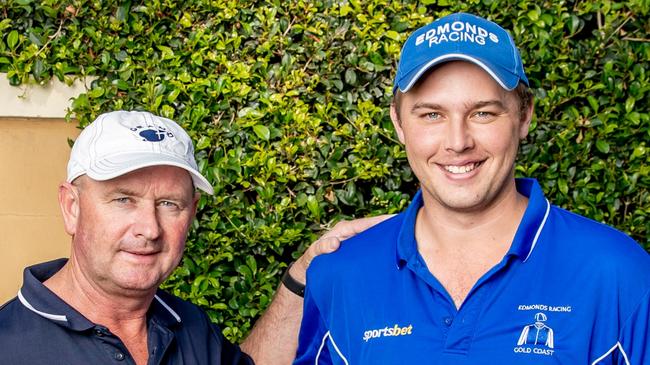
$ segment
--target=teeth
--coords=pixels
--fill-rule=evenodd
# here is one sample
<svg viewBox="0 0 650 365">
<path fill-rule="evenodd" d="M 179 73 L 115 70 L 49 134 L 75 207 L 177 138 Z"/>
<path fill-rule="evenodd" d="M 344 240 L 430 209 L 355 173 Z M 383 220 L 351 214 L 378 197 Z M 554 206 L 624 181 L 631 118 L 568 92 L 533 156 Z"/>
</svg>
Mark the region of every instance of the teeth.
<svg viewBox="0 0 650 365">
<path fill-rule="evenodd" d="M 475 169 L 478 165 L 478 163 L 473 163 L 461 166 L 449 165 L 444 166 L 445 170 L 451 173 L 456 174 L 461 174 L 469 172 Z"/>
</svg>

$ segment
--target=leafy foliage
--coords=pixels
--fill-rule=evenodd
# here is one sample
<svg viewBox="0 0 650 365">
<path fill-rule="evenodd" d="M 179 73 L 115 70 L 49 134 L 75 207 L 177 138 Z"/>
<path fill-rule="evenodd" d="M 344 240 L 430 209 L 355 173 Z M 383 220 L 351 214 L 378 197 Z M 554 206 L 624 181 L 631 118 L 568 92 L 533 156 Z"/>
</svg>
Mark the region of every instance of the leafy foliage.
<svg viewBox="0 0 650 365">
<path fill-rule="evenodd" d="M 116 109 L 144 109 L 177 120 L 195 140 L 200 168 L 215 187 L 215 197 L 203 196 L 182 265 L 164 285 L 169 290 L 206 308 L 230 339 L 238 340 L 248 332 L 251 323 L 271 300 L 281 269 L 324 229 L 341 218 L 402 211 L 418 186 L 392 130 L 388 112 L 394 72 L 401 45 L 411 31 L 449 12 L 465 11 L 484 15 L 510 29 L 520 47 L 537 101 L 533 129 L 522 147 L 517 174 L 538 178 L 553 203 L 627 231 L 649 250 L 650 214 L 650 115 L 648 110 L 650 51 L 647 1 L 531 1 L 473 0 L 458 2 L 429 0 L 420 2 L 379 0 L 315 1 L 176 1 L 0 0 L 0 68 L 14 85 L 31 82 L 44 83 L 53 78 L 68 82 L 79 76 L 97 76 L 90 89 L 74 100 L 70 111 L 83 127 L 101 113 Z"/>
</svg>

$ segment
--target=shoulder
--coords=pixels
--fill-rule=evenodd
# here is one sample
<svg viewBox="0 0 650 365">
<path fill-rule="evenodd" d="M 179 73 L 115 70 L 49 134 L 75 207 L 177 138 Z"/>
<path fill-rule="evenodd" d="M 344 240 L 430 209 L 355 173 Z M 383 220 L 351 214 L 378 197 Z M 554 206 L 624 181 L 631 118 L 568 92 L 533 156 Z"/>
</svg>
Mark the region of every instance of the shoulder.
<svg viewBox="0 0 650 365">
<path fill-rule="evenodd" d="M 603 250 L 607 252 L 613 250 L 634 255 L 645 252 L 638 243 L 626 234 L 613 227 L 555 206 L 552 206 L 551 212 L 552 218 L 552 227 L 555 235 L 564 236 L 581 245 L 587 245 L 590 249 L 598 251 Z"/>
<path fill-rule="evenodd" d="M 207 351 L 214 351 L 215 348 L 223 350 L 223 346 L 233 347 L 233 346 L 223 335 L 219 327 L 211 321 L 208 315 L 203 309 L 192 303 L 182 299 L 163 290 L 158 290 L 155 300 L 164 308 L 157 309 L 167 311 L 179 324 L 171 328 L 175 328 L 177 342 L 182 347 L 188 346 L 192 348 L 196 348 L 200 347 Z M 168 321 L 172 320 L 166 313 L 162 315 L 168 317 Z"/>
<path fill-rule="evenodd" d="M 18 301 L 17 297 L 13 298 L 0 306 L 0 323 L 3 323 L 3 329 L 0 333 L 0 337 L 2 334 L 6 334 L 7 330 L 10 329 L 12 324 L 17 324 L 19 320 L 22 320 L 21 316 L 23 315 L 23 308 L 22 304 Z"/>
<path fill-rule="evenodd" d="M 337 277 L 344 277 L 349 278 L 351 273 L 356 277 L 360 277 L 367 273 L 374 271 L 373 269 L 390 260 L 394 261 L 396 257 L 396 246 L 405 215 L 402 213 L 386 220 L 342 242 L 340 248 L 335 252 L 318 256 L 312 262 L 308 270 L 308 281 L 316 285 L 320 278 L 327 278 L 332 281 Z"/>
<path fill-rule="evenodd" d="M 0 307 L 0 323 L 2 323 L 2 330 L 0 330 L 0 338 L 7 336 L 15 336 L 15 334 L 27 335 L 37 331 L 32 331 L 36 329 L 53 325 L 51 321 L 44 318 L 30 310 L 16 297 L 15 297 Z"/>
<path fill-rule="evenodd" d="M 0 307 L 0 350 L 0 363 L 4 364 L 37 363 L 37 360 L 43 361 L 48 348 L 52 348 L 54 343 L 58 344 L 59 338 L 66 338 L 66 328 L 57 324 L 38 315 L 25 307 L 16 297 L 9 301 Z M 37 347 L 33 347 L 36 343 Z"/>
<path fill-rule="evenodd" d="M 554 242 L 555 248 L 575 260 L 594 265 L 593 269 L 606 272 L 612 275 L 621 275 L 638 278 L 650 285 L 650 255 L 634 240 L 624 233 L 612 227 L 558 207 L 553 206 L 551 213 L 550 237 Z"/>
</svg>

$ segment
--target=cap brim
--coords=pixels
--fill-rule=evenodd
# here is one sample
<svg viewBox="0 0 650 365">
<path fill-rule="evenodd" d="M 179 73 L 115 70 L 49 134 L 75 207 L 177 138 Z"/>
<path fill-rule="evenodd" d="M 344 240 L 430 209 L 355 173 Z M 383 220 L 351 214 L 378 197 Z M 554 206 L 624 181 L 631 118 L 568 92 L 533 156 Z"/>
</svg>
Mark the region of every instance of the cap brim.
<svg viewBox="0 0 650 365">
<path fill-rule="evenodd" d="M 215 190 L 204 176 L 186 162 L 173 156 L 157 153 L 150 154 L 139 152 L 135 156 L 130 154 L 118 154 L 98 161 L 87 170 L 68 177 L 69 182 L 84 174 L 95 180 L 100 181 L 109 180 L 136 170 L 147 167 L 156 166 L 173 166 L 181 168 L 189 172 L 195 187 L 208 194 L 213 195 Z"/>
<path fill-rule="evenodd" d="M 449 53 L 436 58 L 420 65 L 404 76 L 400 78 L 395 86 L 395 92 L 397 88 L 404 93 L 411 89 L 426 72 L 435 66 L 450 61 L 458 60 L 470 62 L 480 67 L 486 72 L 503 88 L 507 90 L 511 90 L 515 89 L 521 79 L 510 72 L 479 58 L 457 53 Z"/>
</svg>

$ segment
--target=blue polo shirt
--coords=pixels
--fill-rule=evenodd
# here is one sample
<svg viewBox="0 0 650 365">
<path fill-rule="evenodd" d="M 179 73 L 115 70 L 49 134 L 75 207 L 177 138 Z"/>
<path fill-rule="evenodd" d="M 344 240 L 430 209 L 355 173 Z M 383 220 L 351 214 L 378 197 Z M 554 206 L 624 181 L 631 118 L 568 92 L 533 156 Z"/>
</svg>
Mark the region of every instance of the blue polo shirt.
<svg viewBox="0 0 650 365">
<path fill-rule="evenodd" d="M 17 297 L 0 307 L 0 364 L 24 365 L 47 364 L 85 365 L 112 364 L 135 364 L 122 341 L 102 325 L 93 323 L 67 304 L 42 284 L 62 267 L 67 260 L 61 259 L 26 268 L 24 272 L 24 282 Z M 211 323 L 205 312 L 192 304 L 159 290 L 153 301 L 147 314 L 149 364 L 212 364 L 216 365 L 253 364 L 252 360 L 224 338 L 217 326 Z"/>
<path fill-rule="evenodd" d="M 315 258 L 309 269 L 296 364 L 640 364 L 650 364 L 650 256 L 631 238 L 612 228 L 551 205 L 544 196 L 537 182 L 531 179 L 517 179 L 517 190 L 529 198 L 528 206 L 509 250 L 500 262 L 478 280 L 459 309 L 437 279 L 431 274 L 417 249 L 414 231 L 417 212 L 423 203 L 421 193 L 417 194 L 406 211 L 346 241 L 337 252 Z"/>
</svg>

